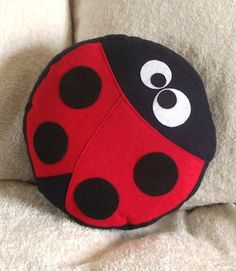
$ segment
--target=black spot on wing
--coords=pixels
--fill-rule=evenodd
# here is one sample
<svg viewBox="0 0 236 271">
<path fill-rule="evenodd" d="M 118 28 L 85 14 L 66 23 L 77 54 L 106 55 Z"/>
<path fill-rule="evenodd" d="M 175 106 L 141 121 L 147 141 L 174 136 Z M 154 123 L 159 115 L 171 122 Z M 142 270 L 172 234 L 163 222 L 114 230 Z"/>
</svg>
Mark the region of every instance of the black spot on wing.
<svg viewBox="0 0 236 271">
<path fill-rule="evenodd" d="M 63 102 L 68 106 L 75 109 L 80 109 L 88 107 L 95 103 L 99 96 L 101 89 L 101 81 L 99 75 L 92 69 L 84 66 L 80 66 L 72 69 L 63 75 L 60 84 L 60 96 Z"/>
<path fill-rule="evenodd" d="M 139 159 L 135 166 L 134 171 L 134 180 L 139 189 L 144 193 L 151 196 L 160 196 L 165 194 L 171 191 L 175 185 L 177 181 L 178 177 L 178 171 L 177 167 L 175 163 L 171 158 L 166 155 L 162 153 L 151 153 L 146 155 L 145 155 Z"/>
<path fill-rule="evenodd" d="M 35 133 L 34 136 L 34 148 L 37 154 L 37 155 L 42 162 L 46 164 L 53 164 L 61 160 L 65 154 L 67 149 L 68 142 L 68 138 L 63 128 L 59 125 L 55 123 L 51 122 L 44 122 L 37 128 Z"/>
<path fill-rule="evenodd" d="M 79 183 L 74 193 L 74 198 L 76 203 L 78 207 L 83 213 L 89 217 L 96 219 L 105 219 L 111 216 L 115 211 L 118 206 L 119 201 L 118 194 L 116 190 L 112 184 L 105 180 L 100 178 L 91 178 Z"/>
</svg>

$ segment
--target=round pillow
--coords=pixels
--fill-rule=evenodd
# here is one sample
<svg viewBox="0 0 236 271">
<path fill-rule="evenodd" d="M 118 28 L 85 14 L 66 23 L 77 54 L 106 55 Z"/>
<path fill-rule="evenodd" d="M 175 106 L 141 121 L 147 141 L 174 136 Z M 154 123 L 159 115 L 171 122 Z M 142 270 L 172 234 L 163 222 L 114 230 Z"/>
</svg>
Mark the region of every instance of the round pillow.
<svg viewBox="0 0 236 271">
<path fill-rule="evenodd" d="M 215 131 L 203 83 L 194 68 L 182 57 L 162 45 L 135 37 L 120 35 L 111 35 L 79 43 L 57 55 L 45 68 L 35 85 L 25 111 L 24 132 L 38 188 L 53 204 L 71 216 L 79 223 L 93 227 L 131 229 L 145 226 L 152 223 L 161 217 L 178 208 L 196 192 L 207 167 L 215 152 L 216 144 Z"/>
</svg>

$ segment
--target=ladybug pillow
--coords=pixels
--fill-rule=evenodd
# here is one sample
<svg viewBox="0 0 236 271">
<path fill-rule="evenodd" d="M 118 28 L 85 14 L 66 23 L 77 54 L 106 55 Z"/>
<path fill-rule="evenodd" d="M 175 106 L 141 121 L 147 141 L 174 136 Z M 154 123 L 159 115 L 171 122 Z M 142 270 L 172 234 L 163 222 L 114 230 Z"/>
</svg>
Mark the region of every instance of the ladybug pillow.
<svg viewBox="0 0 236 271">
<path fill-rule="evenodd" d="M 145 226 L 152 223 L 161 217 L 178 208 L 196 192 L 209 162 L 214 156 L 216 144 L 215 130 L 203 84 L 198 74 L 188 62 L 180 56 L 162 45 L 138 38 L 119 35 L 111 35 L 80 43 L 64 51 L 55 57 L 43 71 L 36 84 L 26 108 L 24 123 L 24 132 L 38 187 L 48 200 L 72 217 L 79 223 L 94 227 L 131 229 Z"/>
</svg>

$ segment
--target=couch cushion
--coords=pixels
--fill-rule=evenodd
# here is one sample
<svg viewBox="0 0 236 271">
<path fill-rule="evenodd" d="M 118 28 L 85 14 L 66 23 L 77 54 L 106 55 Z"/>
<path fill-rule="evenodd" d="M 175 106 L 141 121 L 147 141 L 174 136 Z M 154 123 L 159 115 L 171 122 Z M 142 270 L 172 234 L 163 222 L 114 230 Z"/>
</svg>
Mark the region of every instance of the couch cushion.
<svg viewBox="0 0 236 271">
<path fill-rule="evenodd" d="M 27 180 L 33 177 L 29 160 L 26 151 L 26 146 L 23 139 L 23 125 L 22 125 L 24 109 L 29 95 L 38 76 L 42 69 L 51 58 L 55 54 L 71 44 L 70 19 L 68 1 L 65 0 L 37 1 L 33 4 L 28 0 L 10 2 L 8 1 L 0 0 L 0 9 L 3 14 L 0 17 L 0 31 L 1 35 L 0 50 L 0 135 L 0 179 L 20 179 Z"/>
<path fill-rule="evenodd" d="M 135 270 L 156 270 L 215 270 L 220 271 L 235 270 L 236 246 L 235 240 L 236 206 L 232 204 L 217 205 L 209 207 L 200 207 L 190 212 L 182 210 L 172 213 L 151 226 L 142 229 L 130 231 L 103 230 L 93 229 L 81 226 L 69 219 L 52 205 L 38 192 L 36 187 L 27 183 L 8 181 L 1 181 L 0 186 L 0 197 L 1 201 L 0 216 L 0 270 L 106 270 Z"/>
</svg>

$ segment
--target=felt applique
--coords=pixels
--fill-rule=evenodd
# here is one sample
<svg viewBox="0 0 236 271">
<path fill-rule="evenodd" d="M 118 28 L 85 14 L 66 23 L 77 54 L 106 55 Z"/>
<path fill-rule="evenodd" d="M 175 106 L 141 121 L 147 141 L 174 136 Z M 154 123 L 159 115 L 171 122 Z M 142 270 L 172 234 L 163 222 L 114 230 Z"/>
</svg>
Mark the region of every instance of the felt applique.
<svg viewBox="0 0 236 271">
<path fill-rule="evenodd" d="M 79 43 L 57 55 L 49 64 L 38 79 L 26 108 L 24 123 L 24 132 L 38 188 L 52 203 L 75 219 L 77 222 L 94 227 L 131 229 L 141 227 L 152 223 L 164 215 L 180 207 L 197 189 L 210 160 L 213 158 L 216 145 L 215 130 L 203 84 L 198 74 L 189 63 L 180 56 L 162 45 L 138 38 L 121 35 L 111 35 Z"/>
</svg>

